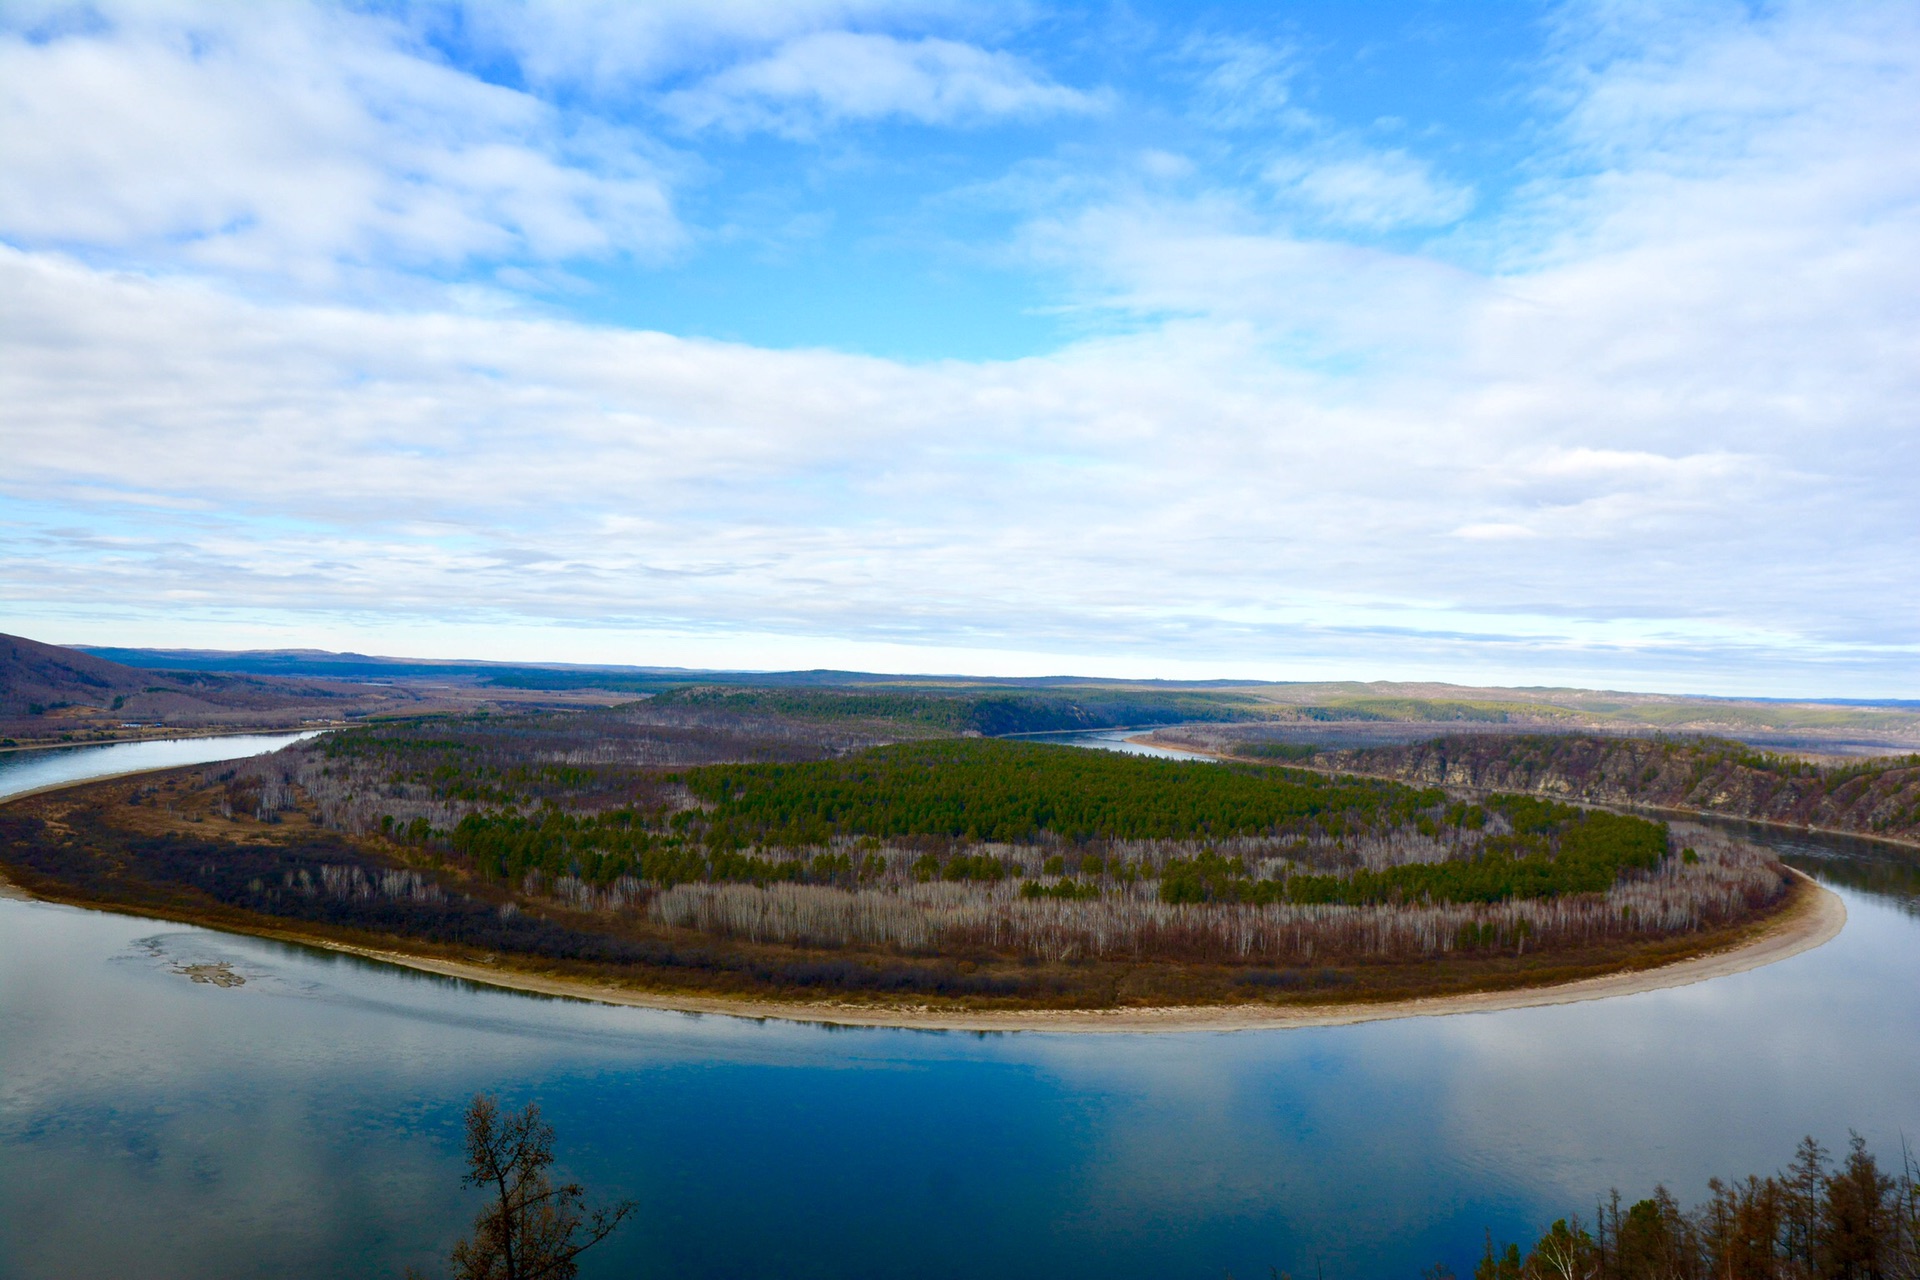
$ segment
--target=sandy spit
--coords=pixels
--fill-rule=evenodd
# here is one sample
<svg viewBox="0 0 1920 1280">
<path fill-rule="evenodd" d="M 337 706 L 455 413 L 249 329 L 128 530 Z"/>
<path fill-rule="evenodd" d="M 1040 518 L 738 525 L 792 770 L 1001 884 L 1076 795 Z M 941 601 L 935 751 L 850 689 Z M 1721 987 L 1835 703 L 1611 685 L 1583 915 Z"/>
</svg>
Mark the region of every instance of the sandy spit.
<svg viewBox="0 0 1920 1280">
<path fill-rule="evenodd" d="M 1217 1032 L 1335 1025 L 1565 1004 L 1684 986 L 1761 967 L 1821 946 L 1842 932 L 1848 915 L 1840 897 L 1795 870 L 1803 885 L 1799 898 L 1758 935 L 1741 944 L 1653 969 L 1618 972 L 1559 985 L 1386 1002 L 1296 1007 L 1264 1005 L 1140 1007 L 1097 1010 L 960 1011 L 917 1005 L 886 1006 L 845 1002 L 793 1002 L 653 993 L 584 981 L 548 977 L 487 965 L 452 961 L 350 945 L 289 933 L 275 936 L 368 959 L 505 989 L 619 1005 L 681 1012 L 836 1025 L 955 1031 L 1108 1033 Z"/>
</svg>

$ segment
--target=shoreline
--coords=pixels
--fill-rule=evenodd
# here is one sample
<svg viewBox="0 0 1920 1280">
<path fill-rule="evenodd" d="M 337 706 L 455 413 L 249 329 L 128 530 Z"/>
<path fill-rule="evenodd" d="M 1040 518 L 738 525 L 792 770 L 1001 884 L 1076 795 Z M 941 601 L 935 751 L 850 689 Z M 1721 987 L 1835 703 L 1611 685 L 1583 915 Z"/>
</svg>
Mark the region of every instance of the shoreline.
<svg viewBox="0 0 1920 1280">
<path fill-rule="evenodd" d="M 176 769 L 205 767 L 253 757 L 239 756 L 195 763 L 149 766 L 51 783 L 0 796 L 0 806 L 76 787 L 121 780 L 148 773 L 161 773 Z M 147 739 L 142 741 L 164 742 L 198 740 L 221 737 L 267 737 L 282 736 L 311 737 L 332 731 L 327 729 L 305 729 L 260 733 L 202 734 L 200 738 Z M 94 743 L 86 746 L 101 747 L 130 744 L 114 743 Z M 37 751 L 50 748 L 30 748 Z"/>
<path fill-rule="evenodd" d="M 614 985 L 349 943 L 289 929 L 245 928 L 42 897 L 14 884 L 0 870 L 0 898 L 75 906 L 80 909 L 161 919 L 218 932 L 282 941 L 510 991 L 661 1011 L 838 1026 L 962 1032 L 1193 1033 L 1313 1027 L 1568 1004 L 1685 986 L 1762 967 L 1817 948 L 1840 934 L 1848 918 L 1843 900 L 1809 876 L 1789 866 L 1799 897 L 1741 941 L 1651 968 L 1629 968 L 1563 983 L 1374 1002 L 1315 1005 L 1198 1005 L 1058 1010 L 952 1010 L 920 1005 L 885 1006 L 846 1001 L 794 1001 L 649 992 Z M 160 770 L 148 769 L 53 784 L 0 799 L 0 806 L 30 797 Z"/>
<path fill-rule="evenodd" d="M 1770 921 L 1750 940 L 1649 969 L 1630 969 L 1559 984 L 1379 1002 L 1297 1006 L 1255 1005 L 1132 1007 L 1092 1010 L 939 1010 L 924 1006 L 879 1006 L 849 1002 L 807 1002 L 663 994 L 332 941 L 287 931 L 261 931 L 260 935 L 509 991 L 661 1011 L 856 1028 L 1000 1033 L 1023 1032 L 1088 1034 L 1213 1033 L 1328 1026 L 1561 1005 L 1682 987 L 1763 967 L 1823 946 L 1843 931 L 1848 913 L 1839 896 L 1794 868 L 1804 898 Z"/>
<path fill-rule="evenodd" d="M 0 755 L 82 749 L 160 742 L 199 740 L 232 737 L 269 736 L 298 733 L 322 733 L 355 726 L 356 722 L 340 721 L 286 728 L 245 728 L 223 729 L 202 732 L 186 731 L 169 731 L 161 733 L 77 742 L 31 743 L 0 747 Z M 7 800 L 18 798 L 10 795 Z"/>
</svg>

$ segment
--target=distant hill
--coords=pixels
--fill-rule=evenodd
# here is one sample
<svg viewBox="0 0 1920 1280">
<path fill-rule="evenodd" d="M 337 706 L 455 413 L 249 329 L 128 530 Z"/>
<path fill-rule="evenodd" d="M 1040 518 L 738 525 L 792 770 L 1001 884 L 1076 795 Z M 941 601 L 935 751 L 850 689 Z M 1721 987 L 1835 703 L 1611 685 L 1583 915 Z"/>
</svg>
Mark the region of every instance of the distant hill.
<svg viewBox="0 0 1920 1280">
<path fill-rule="evenodd" d="M 35 740 L 59 736 L 61 732 L 98 730 L 132 722 L 204 727 L 217 724 L 241 727 L 292 724 L 303 718 L 333 718 L 404 700 L 398 692 L 332 680 L 295 679 L 189 670 L 159 670 L 136 667 L 81 650 L 47 644 L 18 636 L 0 634 L 0 735 Z"/>
<path fill-rule="evenodd" d="M 136 695 L 154 681 L 150 673 L 80 651 L 45 644 L 20 637 L 0 634 L 0 718 L 36 714 L 54 706 L 81 705 L 109 705 L 116 696 Z"/>
<path fill-rule="evenodd" d="M 1004 688 L 1125 688 L 1222 691 L 1257 685 L 1262 682 L 1227 681 L 1118 680 L 1071 676 L 983 678 L 949 674 L 887 674 L 830 669 L 772 672 L 609 664 L 532 663 L 401 658 L 307 649 L 230 651 L 79 646 L 75 651 L 141 669 L 360 679 L 467 679 L 498 687 L 549 690 L 600 688 L 644 692 L 693 686 L 721 685 L 748 688 L 882 688 L 910 690 Z"/>
<path fill-rule="evenodd" d="M 1255 722 L 1324 746 L 1422 736 L 1397 731 L 1431 726 L 1431 731 L 1665 733 L 1727 737 L 1774 748 L 1844 754 L 1920 749 L 1920 704 L 1911 699 L 1756 699 L 1541 687 L 1499 688 L 1424 682 L 1305 682 L 1132 680 L 1061 676 L 1018 678 L 818 670 L 762 672 L 643 666 L 407 659 L 306 649 L 234 651 L 86 647 L 65 651 L 42 645 L 37 649 L 63 658 L 74 670 L 26 698 L 43 705 L 64 701 L 99 706 L 99 692 L 123 693 L 126 677 L 105 691 L 87 679 L 108 679 L 99 668 L 78 669 L 81 658 L 101 659 L 109 670 L 146 672 L 135 680 L 176 689 L 218 704 L 243 694 L 287 696 L 290 683 L 367 695 L 377 687 L 412 697 L 416 709 L 575 705 L 659 694 L 698 698 L 738 710 L 779 708 L 779 714 L 838 717 L 880 714 L 947 731 L 997 734 L 1124 725 Z M 191 683 L 196 675 L 225 683 Z M 866 701 L 828 695 L 868 695 Z"/>
<path fill-rule="evenodd" d="M 417 660 L 315 650 L 255 650 L 251 651 L 169 650 L 86 646 L 74 650 L 121 665 L 146 670 L 183 671 L 357 680 L 434 678 L 453 679 L 486 679 L 506 674 L 551 674 L 559 678 L 578 673 L 609 673 L 632 679 L 655 677 L 665 669 L 627 668 L 588 668 L 461 661 Z M 680 683 L 690 678 L 683 674 Z"/>
<path fill-rule="evenodd" d="M 655 695 L 655 706 L 708 709 L 810 720 L 881 720 L 954 733 L 992 736 L 1051 733 L 1200 722 L 1256 720 L 1265 717 L 1265 705 L 1245 694 L 1163 689 L 1118 689 L 1076 686 L 1060 690 L 996 687 L 943 688 L 858 686 L 849 688 L 742 688 L 723 685 L 707 685 Z"/>
</svg>

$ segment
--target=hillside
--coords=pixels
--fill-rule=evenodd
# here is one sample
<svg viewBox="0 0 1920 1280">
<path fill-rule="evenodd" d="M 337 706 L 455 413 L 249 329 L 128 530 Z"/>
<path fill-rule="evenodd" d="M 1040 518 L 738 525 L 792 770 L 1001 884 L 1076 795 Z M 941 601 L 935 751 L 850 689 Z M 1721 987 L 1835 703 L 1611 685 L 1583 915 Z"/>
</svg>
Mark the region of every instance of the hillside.
<svg viewBox="0 0 1920 1280">
<path fill-rule="evenodd" d="M 78 651 L 44 644 L 16 636 L 0 635 L 0 717 L 24 716 L 56 706 L 108 704 L 113 698 L 139 694 L 154 678 L 148 673 Z"/>
<path fill-rule="evenodd" d="M 0 635 L 0 736 L 20 742 L 88 740 L 131 723 L 180 727 L 281 727 L 309 719 L 337 719 L 410 703 L 415 700 L 395 690 L 336 681 L 142 670 L 79 651 L 9 635 Z"/>
<path fill-rule="evenodd" d="M 1611 804 L 1633 804 L 1693 810 L 1920 842 L 1920 754 L 1825 766 L 1761 752 L 1727 741 L 1532 735 L 1521 736 L 1457 735 L 1424 742 L 1315 754 L 1314 764 L 1387 776 L 1419 784 L 1492 791 L 1525 792 Z"/>
<path fill-rule="evenodd" d="M 1367 684 L 1289 685 L 1252 689 L 1267 705 L 1265 715 L 1288 740 L 1328 745 L 1358 746 L 1411 739 L 1397 726 L 1436 726 L 1434 730 L 1500 733 L 1556 732 L 1693 734 L 1729 738 L 1768 748 L 1842 754 L 1920 750 L 1920 707 L 1907 700 L 1876 701 L 1745 699 L 1574 689 L 1502 688 L 1378 682 Z"/>
</svg>

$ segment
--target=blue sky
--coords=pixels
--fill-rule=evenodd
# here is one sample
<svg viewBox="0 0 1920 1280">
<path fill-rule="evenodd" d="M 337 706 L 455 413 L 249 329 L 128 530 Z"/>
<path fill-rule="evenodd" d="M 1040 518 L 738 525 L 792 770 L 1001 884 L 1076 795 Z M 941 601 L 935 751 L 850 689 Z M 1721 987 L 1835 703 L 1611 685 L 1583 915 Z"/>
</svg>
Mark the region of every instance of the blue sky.
<svg viewBox="0 0 1920 1280">
<path fill-rule="evenodd" d="M 475 5 L 0 4 L 0 627 L 57 640 L 166 645 L 306 645 L 425 655 L 772 667 L 1562 683 L 1763 694 L 1913 695 L 1920 648 L 1920 396 L 1920 15 L 1899 3 L 1001 5 L 820 0 Z"/>
<path fill-rule="evenodd" d="M 686 121 L 657 100 L 698 91 L 707 64 L 663 76 L 651 95 L 618 94 L 609 105 L 623 119 L 699 156 L 678 203 L 691 239 L 665 262 L 612 261 L 577 270 L 593 289 L 548 300 L 584 320 L 781 347 L 825 346 L 903 359 L 1004 359 L 1044 353 L 1127 321 L 1087 311 L 1071 270 L 1021 252 L 1021 227 L 1037 213 L 1084 198 L 1086 185 L 1140 184 L 1175 192 L 1247 186 L 1274 157 L 1304 147 L 1350 157 L 1409 149 L 1482 204 L 1497 202 L 1525 173 L 1518 137 L 1537 110 L 1524 75 L 1552 37 L 1549 22 L 1536 5 L 1488 5 L 1476 12 L 1434 4 L 1078 10 L 904 26 L 985 37 L 1033 82 L 1077 96 L 1049 109 L 962 113 L 940 126 L 902 113 L 841 120 L 831 130 L 798 105 L 787 120 L 706 129 L 689 138 Z M 1342 238 L 1393 248 L 1433 247 L 1472 222 L 1411 224 L 1361 219 L 1336 224 Z M 493 72 L 521 88 L 527 81 L 510 62 Z M 470 44 L 442 38 L 447 57 L 471 55 Z M 881 21 L 857 24 L 864 31 L 900 29 Z M 1142 168 L 1151 154 L 1172 172 Z M 1328 221 L 1296 207 L 1317 230 Z"/>
</svg>

